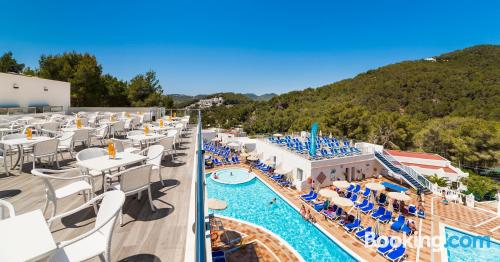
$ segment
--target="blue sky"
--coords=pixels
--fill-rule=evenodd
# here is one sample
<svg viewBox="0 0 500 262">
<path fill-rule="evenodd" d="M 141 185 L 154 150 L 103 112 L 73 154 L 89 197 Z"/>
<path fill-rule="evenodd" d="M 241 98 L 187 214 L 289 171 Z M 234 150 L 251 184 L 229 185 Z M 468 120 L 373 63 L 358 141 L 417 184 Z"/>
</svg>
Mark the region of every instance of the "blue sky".
<svg viewBox="0 0 500 262">
<path fill-rule="evenodd" d="M 2 8 L 0 36 L 0 53 L 11 50 L 18 60 L 36 68 L 40 54 L 54 54 L 66 51 L 89 52 L 96 55 L 104 71 L 125 80 L 151 69 L 156 71 L 166 93 L 203 94 L 224 91 L 263 93 L 272 92 L 280 93 L 310 87 L 315 87 L 353 76 L 361 72 L 397 61 L 423 58 L 477 44 L 500 44 L 500 20 L 498 16 L 500 1 L 382 1 L 275 1 L 271 0 L 207 1 L 69 1 L 0 1 Z"/>
</svg>

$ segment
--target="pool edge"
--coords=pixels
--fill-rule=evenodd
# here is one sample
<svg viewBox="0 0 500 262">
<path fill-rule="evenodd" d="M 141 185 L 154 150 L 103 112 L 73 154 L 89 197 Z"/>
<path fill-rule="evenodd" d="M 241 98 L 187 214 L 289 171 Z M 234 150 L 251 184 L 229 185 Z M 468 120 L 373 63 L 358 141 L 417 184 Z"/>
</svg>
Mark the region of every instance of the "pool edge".
<svg viewBox="0 0 500 262">
<path fill-rule="evenodd" d="M 218 214 L 214 214 L 214 216 L 219 217 L 230 220 L 234 220 L 234 221 L 252 226 L 262 230 L 267 233 L 276 238 L 277 239 L 290 250 L 291 250 L 294 255 L 299 259 L 299 261 L 305 262 L 305 261 L 302 256 L 298 253 L 298 251 L 293 248 L 289 243 L 273 232 L 263 227 L 264 226 L 257 225 L 248 221 L 231 217 L 226 216 Z"/>
</svg>

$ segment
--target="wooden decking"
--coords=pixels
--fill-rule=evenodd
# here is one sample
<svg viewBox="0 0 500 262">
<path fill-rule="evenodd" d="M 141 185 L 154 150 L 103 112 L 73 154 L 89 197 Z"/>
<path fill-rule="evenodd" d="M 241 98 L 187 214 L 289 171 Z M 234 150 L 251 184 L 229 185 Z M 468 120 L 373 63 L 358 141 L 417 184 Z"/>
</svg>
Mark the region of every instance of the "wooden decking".
<svg viewBox="0 0 500 262">
<path fill-rule="evenodd" d="M 153 201 L 156 208 L 156 212 L 151 211 L 146 197 L 142 197 L 139 202 L 135 196 L 127 197 L 123 210 L 123 226 L 116 225 L 112 240 L 112 261 L 184 261 L 184 257 L 188 218 L 188 209 L 193 171 L 193 159 L 195 151 L 196 137 L 192 129 L 183 140 L 177 152 L 175 162 L 168 156 L 163 162 L 162 174 L 166 185 L 162 188 L 157 175 L 151 176 L 154 182 L 152 188 Z M 15 176 L 6 177 L 4 174 L 0 174 L 0 197 L 12 203 L 15 207 L 16 213 L 20 214 L 37 209 L 41 209 L 44 202 L 44 186 L 41 180 L 30 175 L 31 163 L 24 165 L 24 173 L 19 174 L 18 169 L 14 171 Z M 50 227 L 56 241 L 67 240 L 84 232 L 94 226 L 95 216 L 94 211 L 90 208 L 55 223 Z M 58 213 L 72 209 L 82 204 L 83 196 L 71 196 L 59 203 Z M 68 166 L 74 166 L 75 160 L 64 160 L 61 165 Z M 96 185 L 101 186 L 101 180 Z M 63 184 L 55 184 L 59 186 Z"/>
</svg>

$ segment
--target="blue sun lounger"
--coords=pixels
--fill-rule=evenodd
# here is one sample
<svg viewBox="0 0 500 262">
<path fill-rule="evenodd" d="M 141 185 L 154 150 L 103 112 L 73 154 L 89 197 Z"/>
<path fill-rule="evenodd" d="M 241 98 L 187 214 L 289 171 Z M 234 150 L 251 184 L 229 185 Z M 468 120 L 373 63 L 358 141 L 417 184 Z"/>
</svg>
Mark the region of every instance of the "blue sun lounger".
<svg viewBox="0 0 500 262">
<path fill-rule="evenodd" d="M 301 198 L 308 197 L 312 196 L 314 193 L 314 192 L 312 189 L 309 193 L 305 194 L 304 194 L 300 196 Z"/>
<path fill-rule="evenodd" d="M 377 252 L 382 255 L 385 256 L 385 254 L 394 249 L 394 246 L 391 245 L 392 238 L 390 237 L 388 237 L 386 241 L 384 243 L 380 243 L 383 244 L 377 248 Z"/>
<path fill-rule="evenodd" d="M 373 210 L 374 205 L 371 201 L 366 207 L 360 209 L 360 211 L 366 214 Z"/>
<path fill-rule="evenodd" d="M 362 222 L 358 219 L 355 219 L 353 222 L 353 223 L 348 224 L 344 225 L 344 229 L 349 232 L 350 232 L 359 228 L 361 223 Z"/>
<path fill-rule="evenodd" d="M 372 232 L 372 227 L 370 226 L 366 228 L 355 233 L 355 234 L 358 239 L 364 238 L 365 234 L 369 232 Z"/>
<path fill-rule="evenodd" d="M 350 198 L 351 201 L 354 202 L 357 200 L 358 196 L 359 195 L 353 194 Z"/>
<path fill-rule="evenodd" d="M 371 217 L 375 219 L 377 219 L 382 216 L 383 216 L 385 212 L 385 208 L 381 206 L 379 206 L 377 210 L 371 214 Z"/>
<path fill-rule="evenodd" d="M 356 194 L 359 192 L 360 192 L 361 188 L 362 187 L 358 184 L 356 184 L 355 188 L 351 191 Z"/>
<path fill-rule="evenodd" d="M 391 229 L 396 231 L 400 231 L 403 226 L 405 223 L 405 217 L 403 215 L 399 215 L 396 221 L 391 225 Z"/>
<path fill-rule="evenodd" d="M 364 234 L 364 236 L 358 238 L 366 245 L 368 245 L 375 241 L 379 238 L 379 235 L 373 232 L 368 232 Z"/>
<path fill-rule="evenodd" d="M 365 188 L 365 190 L 362 195 L 364 196 L 362 197 L 366 197 L 365 198 L 369 196 L 371 192 L 372 191 L 368 188 Z"/>
<path fill-rule="evenodd" d="M 365 207 L 369 203 L 367 199 L 362 199 L 364 200 L 360 203 L 355 204 L 355 208 L 357 209 Z"/>
<path fill-rule="evenodd" d="M 379 222 L 384 223 L 388 223 L 392 218 L 392 212 L 388 210 L 387 210 L 384 215 L 379 217 L 378 220 Z"/>
<path fill-rule="evenodd" d="M 415 205 L 409 205 L 408 208 L 408 213 L 412 215 L 417 216 L 417 210 Z"/>
<path fill-rule="evenodd" d="M 417 215 L 420 219 L 421 218 L 425 219 L 425 211 L 421 210 L 422 211 L 417 211 Z"/>
<path fill-rule="evenodd" d="M 317 194 L 316 192 L 312 192 L 314 193 L 310 196 L 308 197 L 301 197 L 302 200 L 308 202 L 316 199 L 317 198 Z"/>
<path fill-rule="evenodd" d="M 386 254 L 386 258 L 391 261 L 399 261 L 404 257 L 406 249 L 405 245 L 402 244 L 396 248 L 388 253 Z"/>
<path fill-rule="evenodd" d="M 354 188 L 355 186 L 352 184 L 350 184 L 348 188 L 347 187 L 346 191 L 351 192 Z"/>
</svg>

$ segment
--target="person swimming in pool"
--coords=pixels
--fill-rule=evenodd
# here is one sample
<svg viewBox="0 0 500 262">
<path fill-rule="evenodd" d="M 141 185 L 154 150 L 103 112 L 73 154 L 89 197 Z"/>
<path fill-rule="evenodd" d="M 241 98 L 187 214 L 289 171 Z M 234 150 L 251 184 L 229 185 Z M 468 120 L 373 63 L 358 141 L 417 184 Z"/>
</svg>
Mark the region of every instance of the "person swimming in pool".
<svg viewBox="0 0 500 262">
<path fill-rule="evenodd" d="M 230 176 L 233 176 L 233 174 L 234 173 L 230 172 Z"/>
<path fill-rule="evenodd" d="M 275 204 L 277 200 L 278 199 L 274 198 L 270 201 L 270 205 Z"/>
<path fill-rule="evenodd" d="M 218 179 L 218 176 L 216 172 L 214 174 L 214 179 Z"/>
</svg>

